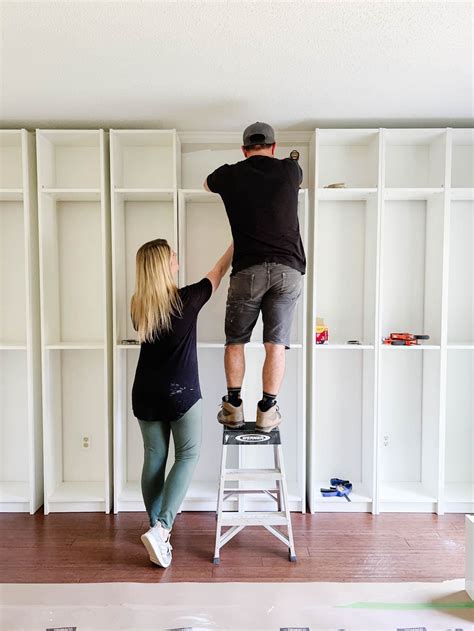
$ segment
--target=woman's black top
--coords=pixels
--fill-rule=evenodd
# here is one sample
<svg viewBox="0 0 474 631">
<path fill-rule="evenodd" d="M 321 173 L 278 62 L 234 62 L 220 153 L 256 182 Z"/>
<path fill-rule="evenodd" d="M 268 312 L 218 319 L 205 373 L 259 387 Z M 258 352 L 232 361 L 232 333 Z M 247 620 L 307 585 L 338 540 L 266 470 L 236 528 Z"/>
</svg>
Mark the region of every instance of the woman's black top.
<svg viewBox="0 0 474 631">
<path fill-rule="evenodd" d="M 198 369 L 196 332 L 197 318 L 200 310 L 212 295 L 212 285 L 209 279 L 204 278 L 200 282 L 178 289 L 183 305 L 182 316 L 171 316 L 171 331 L 162 335 L 156 341 L 142 343 L 132 391 L 132 407 L 135 417 L 144 421 L 169 421 L 176 420 L 185 414 L 201 397 Z"/>
</svg>

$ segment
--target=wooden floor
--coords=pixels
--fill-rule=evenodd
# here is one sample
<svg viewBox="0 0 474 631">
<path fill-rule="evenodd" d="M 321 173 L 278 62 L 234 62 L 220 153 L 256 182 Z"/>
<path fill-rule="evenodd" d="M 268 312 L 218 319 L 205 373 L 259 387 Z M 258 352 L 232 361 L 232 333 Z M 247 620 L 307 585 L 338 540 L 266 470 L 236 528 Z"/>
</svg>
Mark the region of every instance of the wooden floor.
<svg viewBox="0 0 474 631">
<path fill-rule="evenodd" d="M 182 513 L 176 521 L 172 536 L 173 562 L 170 568 L 163 570 L 151 564 L 139 537 L 148 527 L 144 513 L 123 513 L 119 515 L 87 514 L 51 514 L 46 516 L 39 513 L 34 515 L 0 514 L 0 582 L 42 583 L 127 581 L 132 582 L 210 581 L 352 581 L 356 582 L 439 581 L 464 577 L 464 515 L 385 514 L 377 516 L 365 514 L 292 514 L 298 563 L 288 562 L 286 548 L 263 529 L 249 528 L 242 532 L 222 550 L 220 567 L 212 565 L 215 519 L 211 513 Z"/>
</svg>

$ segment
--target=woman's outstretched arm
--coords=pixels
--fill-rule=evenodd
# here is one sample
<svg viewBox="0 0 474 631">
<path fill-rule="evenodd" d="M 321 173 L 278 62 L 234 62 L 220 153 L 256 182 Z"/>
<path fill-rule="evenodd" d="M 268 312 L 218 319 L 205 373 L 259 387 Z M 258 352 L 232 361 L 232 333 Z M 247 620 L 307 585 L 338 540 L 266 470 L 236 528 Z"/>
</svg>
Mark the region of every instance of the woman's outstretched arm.
<svg viewBox="0 0 474 631">
<path fill-rule="evenodd" d="M 219 259 L 211 270 L 205 276 L 211 281 L 213 292 L 215 292 L 219 286 L 222 279 L 230 267 L 232 260 L 234 247 L 232 242 L 225 252 Z"/>
</svg>

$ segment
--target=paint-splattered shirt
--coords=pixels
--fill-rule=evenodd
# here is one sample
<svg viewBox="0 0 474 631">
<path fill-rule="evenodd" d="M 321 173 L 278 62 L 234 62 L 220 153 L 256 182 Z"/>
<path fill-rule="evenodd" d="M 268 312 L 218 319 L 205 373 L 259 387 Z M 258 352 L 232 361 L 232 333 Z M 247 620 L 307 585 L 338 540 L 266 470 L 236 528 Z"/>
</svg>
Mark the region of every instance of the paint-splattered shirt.
<svg viewBox="0 0 474 631">
<path fill-rule="evenodd" d="M 212 285 L 208 278 L 204 278 L 199 282 L 179 289 L 183 305 L 182 317 L 172 316 L 172 330 L 152 343 L 142 343 L 132 391 L 132 406 L 135 417 L 144 421 L 175 421 L 188 411 L 201 397 L 198 369 L 196 334 L 197 317 L 202 307 L 209 299 L 212 293 Z"/>
</svg>

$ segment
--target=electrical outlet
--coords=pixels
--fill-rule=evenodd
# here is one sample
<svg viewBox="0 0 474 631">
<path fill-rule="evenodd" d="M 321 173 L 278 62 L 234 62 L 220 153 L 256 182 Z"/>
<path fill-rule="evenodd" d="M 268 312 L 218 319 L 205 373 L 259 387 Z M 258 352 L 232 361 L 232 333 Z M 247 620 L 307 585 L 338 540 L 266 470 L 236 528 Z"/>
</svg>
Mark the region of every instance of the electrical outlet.
<svg viewBox="0 0 474 631">
<path fill-rule="evenodd" d="M 383 438 L 383 445 L 384 447 L 388 447 L 389 445 L 389 435 L 384 435 Z"/>
<path fill-rule="evenodd" d="M 82 435 L 81 438 L 81 444 L 83 449 L 86 450 L 90 450 L 91 446 L 91 439 L 90 435 Z"/>
</svg>

